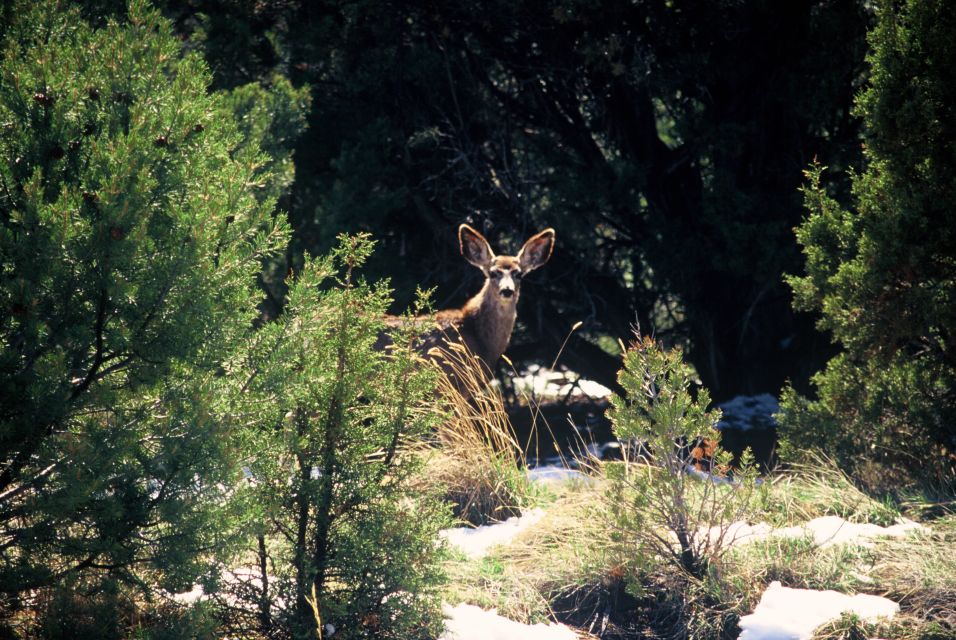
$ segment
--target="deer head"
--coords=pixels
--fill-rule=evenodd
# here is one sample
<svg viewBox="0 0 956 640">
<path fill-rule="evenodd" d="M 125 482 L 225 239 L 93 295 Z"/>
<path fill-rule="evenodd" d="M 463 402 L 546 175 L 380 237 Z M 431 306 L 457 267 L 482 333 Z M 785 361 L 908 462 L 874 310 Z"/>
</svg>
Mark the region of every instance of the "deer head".
<svg viewBox="0 0 956 640">
<path fill-rule="evenodd" d="M 467 224 L 462 224 L 459 228 L 459 237 L 461 253 L 468 262 L 482 270 L 486 278 L 484 292 L 503 305 L 513 305 L 517 302 L 522 277 L 531 271 L 545 264 L 550 258 L 554 243 L 555 233 L 551 227 L 529 238 L 516 256 L 496 256 L 484 236 Z"/>
</svg>

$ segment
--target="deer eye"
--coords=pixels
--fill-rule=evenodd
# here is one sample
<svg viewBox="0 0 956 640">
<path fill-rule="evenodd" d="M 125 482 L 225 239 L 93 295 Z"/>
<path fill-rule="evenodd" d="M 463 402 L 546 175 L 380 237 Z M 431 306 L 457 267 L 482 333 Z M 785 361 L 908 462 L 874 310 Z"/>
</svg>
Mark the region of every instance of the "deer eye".
<svg viewBox="0 0 956 640">
<path fill-rule="evenodd" d="M 512 277 L 516 280 L 520 280 L 522 276 L 522 275 L 521 271 L 516 270 L 512 272 Z"/>
<path fill-rule="evenodd" d="M 492 270 L 490 273 L 491 277 L 496 280 L 501 278 L 502 276 L 502 272 L 498 270 Z"/>
</svg>

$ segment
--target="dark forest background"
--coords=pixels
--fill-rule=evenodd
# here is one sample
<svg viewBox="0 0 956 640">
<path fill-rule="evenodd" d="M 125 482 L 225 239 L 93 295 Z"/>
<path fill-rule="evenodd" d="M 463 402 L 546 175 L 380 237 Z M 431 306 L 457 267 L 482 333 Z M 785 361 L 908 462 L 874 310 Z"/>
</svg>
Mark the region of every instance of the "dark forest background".
<svg viewBox="0 0 956 640">
<path fill-rule="evenodd" d="M 275 157 L 294 155 L 295 167 L 280 203 L 295 232 L 284 264 L 275 264 L 264 278 L 268 315 L 281 312 L 282 277 L 302 263 L 302 255 L 326 252 L 339 232 L 371 231 L 380 244 L 369 270 L 372 277 L 388 276 L 396 291 L 395 311 L 411 302 L 416 286 L 435 287 L 437 307 L 459 305 L 478 288 L 479 274 L 459 257 L 455 232 L 461 221 L 474 225 L 502 252 L 514 251 L 529 234 L 551 225 L 558 232 L 554 258 L 525 288 L 510 356 L 516 362 L 551 362 L 574 323 L 584 321 L 561 358 L 566 365 L 613 388 L 619 363 L 617 339 L 627 337 L 633 324 L 683 346 L 717 401 L 742 393 L 778 392 L 788 379 L 801 392 L 833 352 L 811 315 L 795 312 L 783 274 L 801 274 L 802 260 L 792 231 L 805 215 L 799 189 L 813 157 L 829 165 L 832 191 L 845 197 L 847 171 L 860 163 L 859 121 L 850 116 L 854 96 L 865 79 L 865 34 L 872 17 L 859 2 L 529 2 L 443 3 L 172 0 L 163 7 L 183 39 L 203 52 L 220 90 L 258 83 L 272 94 L 275 113 L 266 150 Z M 294 91 L 307 86 L 310 102 Z"/>
</svg>

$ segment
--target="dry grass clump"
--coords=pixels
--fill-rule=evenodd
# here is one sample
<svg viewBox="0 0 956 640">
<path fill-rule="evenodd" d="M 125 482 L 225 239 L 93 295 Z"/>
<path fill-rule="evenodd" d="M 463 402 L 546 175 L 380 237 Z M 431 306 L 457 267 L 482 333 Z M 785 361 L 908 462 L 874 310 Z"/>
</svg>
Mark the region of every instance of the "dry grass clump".
<svg viewBox="0 0 956 640">
<path fill-rule="evenodd" d="M 929 623 L 934 623 L 948 630 L 951 638 L 956 637 L 956 515 L 950 515 L 932 522 L 932 533 L 915 537 L 882 541 L 878 547 L 879 555 L 871 573 L 889 597 L 899 602 L 904 613 Z"/>
<path fill-rule="evenodd" d="M 821 516 L 832 515 L 840 516 L 851 522 L 870 523 L 885 526 L 894 524 L 900 517 L 899 511 L 891 505 L 876 500 L 861 490 L 832 460 L 820 453 L 808 453 L 805 462 L 790 465 L 786 472 L 773 478 L 764 509 L 770 522 L 775 525 L 787 526 L 808 521 Z"/>
<path fill-rule="evenodd" d="M 452 561 L 448 567 L 452 585 L 446 597 L 452 603 L 464 601 L 491 608 L 512 619 L 528 622 L 556 619 L 603 638 L 648 637 L 715 638 L 735 637 L 737 620 L 754 609 L 768 583 L 776 580 L 793 587 L 883 594 L 901 603 L 902 614 L 892 621 L 870 626 L 847 617 L 818 630 L 819 639 L 896 638 L 903 640 L 936 640 L 956 637 L 956 516 L 935 521 L 931 536 L 879 541 L 871 547 L 849 544 L 819 549 L 808 539 L 773 538 L 736 547 L 710 565 L 704 576 L 692 577 L 641 551 L 626 530 L 615 526 L 604 463 L 587 458 L 578 462 L 592 479 L 561 489 L 538 524 L 478 562 Z M 441 391 L 448 416 L 437 437 L 439 446 L 432 452 L 428 472 L 457 505 L 459 516 L 476 524 L 505 519 L 537 496 L 520 466 L 521 447 L 512 431 L 498 390 L 487 383 L 473 356 L 457 345 L 449 347 L 440 366 L 447 372 Z M 752 516 L 776 526 L 790 526 L 828 515 L 886 526 L 901 518 L 896 506 L 872 498 L 825 456 L 815 455 L 772 478 L 753 496 L 761 510 Z M 639 502 L 632 513 L 636 527 L 649 523 Z M 699 487 L 689 485 L 692 498 Z"/>
<path fill-rule="evenodd" d="M 737 613 L 712 593 L 714 584 L 704 585 L 672 570 L 665 564 L 637 557 L 637 549 L 618 538 L 610 523 L 605 481 L 595 476 L 590 482 L 566 485 L 549 505 L 546 516 L 533 528 L 523 532 L 510 543 L 477 563 L 457 562 L 448 567 L 452 588 L 446 598 L 452 602 L 468 602 L 492 609 L 509 618 L 530 623 L 554 619 L 569 625 L 586 634 L 608 640 L 646 637 L 715 638 L 736 624 Z"/>
<path fill-rule="evenodd" d="M 474 526 L 503 521 L 510 517 L 520 514 L 521 507 L 531 502 L 531 489 L 526 486 L 527 481 L 520 469 L 516 468 L 515 461 L 499 453 L 485 450 L 463 450 L 450 453 L 443 448 L 428 450 L 425 471 L 429 485 L 437 486 L 452 506 L 453 516 Z"/>
<path fill-rule="evenodd" d="M 905 538 L 876 540 L 871 548 L 848 544 L 819 549 L 808 539 L 767 539 L 736 548 L 721 568 L 721 581 L 742 597 L 738 611 L 745 613 L 755 608 L 766 585 L 775 579 L 790 587 L 822 590 L 831 589 L 845 593 L 871 593 L 887 597 L 901 604 L 901 614 L 894 619 L 877 623 L 866 623 L 849 614 L 822 626 L 813 636 L 815 640 L 845 640 L 879 638 L 892 638 L 896 640 L 937 640 L 956 638 L 956 532 L 956 517 L 951 516 L 932 522 L 932 533 L 911 535 Z"/>
<path fill-rule="evenodd" d="M 476 564 L 462 563 L 451 570 L 453 581 L 457 586 L 453 598 L 497 608 L 502 615 L 517 620 L 531 622 L 557 618 L 588 629 L 581 619 L 588 618 L 591 611 L 603 612 L 610 597 L 623 588 L 624 571 L 609 532 L 599 511 L 604 508 L 602 485 L 595 483 L 569 486 L 560 492 L 549 506 L 545 517 L 534 527 L 523 532 L 510 543 Z"/>
<path fill-rule="evenodd" d="M 873 585 L 869 574 L 876 557 L 872 549 L 856 545 L 837 545 L 820 549 L 808 538 L 794 538 L 772 537 L 734 548 L 721 567 L 721 577 L 741 594 L 744 606 L 750 610 L 756 605 L 766 586 L 776 580 L 789 587 L 806 589 L 833 590 L 849 593 L 871 590 Z"/>
<path fill-rule="evenodd" d="M 592 468 L 592 480 L 560 495 L 538 528 L 524 533 L 519 541 L 501 550 L 496 558 L 518 574 L 547 602 L 552 616 L 585 632 L 607 639 L 649 637 L 698 638 L 720 638 L 728 629 L 735 628 L 739 608 L 738 595 L 713 574 L 697 581 L 661 559 L 644 555 L 630 539 L 614 526 L 607 484 L 601 477 L 602 467 L 596 463 Z"/>
<path fill-rule="evenodd" d="M 953 631 L 935 623 L 930 623 L 905 615 L 874 623 L 865 622 L 855 615 L 847 613 L 838 619 L 825 624 L 815 630 L 811 640 L 869 640 L 879 638 L 898 640 L 950 640 L 954 638 Z"/>
<path fill-rule="evenodd" d="M 738 619 L 754 610 L 768 584 L 776 579 L 791 587 L 883 594 L 901 603 L 902 612 L 895 620 L 874 625 L 844 620 L 833 622 L 818 632 L 818 639 L 893 638 L 901 640 L 936 640 L 955 637 L 956 603 L 956 516 L 932 522 L 933 534 L 903 539 L 879 540 L 870 547 L 851 544 L 819 548 L 809 539 L 773 538 L 736 547 L 710 567 L 706 575 L 696 578 L 679 572 L 659 559 L 640 555 L 634 543 L 613 526 L 603 464 L 591 460 L 591 479 L 559 491 L 542 522 L 478 563 L 458 562 L 449 569 L 455 586 L 449 599 L 497 608 L 503 615 L 527 622 L 556 619 L 603 638 L 670 637 L 706 639 L 736 637 Z M 877 520 L 885 506 L 864 496 L 842 473 L 817 463 L 803 477 L 792 475 L 775 481 L 767 504 L 775 512 L 762 514 L 766 520 L 789 524 L 836 513 L 858 522 Z"/>
<path fill-rule="evenodd" d="M 956 637 L 956 524 L 956 517 L 950 516 L 930 522 L 931 533 L 919 533 L 903 538 L 878 539 L 869 547 L 851 544 L 819 548 L 809 539 L 770 538 L 736 548 L 721 568 L 721 580 L 742 596 L 741 609 L 748 612 L 757 604 L 765 586 L 775 579 L 790 587 L 883 595 L 901 604 L 901 615 L 892 620 L 870 625 L 849 615 L 823 626 L 813 636 L 818 640 L 865 638 L 893 638 L 899 640 L 938 640 Z M 889 525 L 900 516 L 893 507 L 871 498 L 857 488 L 852 481 L 824 458 L 818 457 L 816 462 L 791 469 L 786 476 L 775 479 L 769 499 L 774 512 L 766 514 L 768 520 L 789 524 L 829 514 L 839 515 L 852 521 Z"/>
<path fill-rule="evenodd" d="M 518 571 L 543 594 L 564 592 L 617 564 L 619 559 L 613 557 L 615 544 L 606 523 L 604 488 L 601 482 L 578 485 L 561 493 L 549 507 L 546 515 L 537 526 L 522 533 L 514 544 L 504 548 L 497 556 Z"/>
<path fill-rule="evenodd" d="M 520 513 L 520 508 L 531 501 L 533 489 L 519 465 L 522 455 L 521 448 L 513 432 L 499 390 L 487 383 L 480 360 L 459 343 L 450 341 L 446 348 L 434 348 L 429 355 L 433 357 L 431 365 L 441 368 L 445 375 L 440 376 L 438 390 L 446 415 L 437 435 L 437 450 L 428 451 L 427 472 L 430 480 L 440 486 L 454 506 L 455 516 L 475 525 L 504 520 Z"/>
<path fill-rule="evenodd" d="M 532 623 L 553 620 L 550 604 L 547 598 L 536 589 L 534 584 L 513 567 L 501 561 L 498 556 L 493 554 L 476 561 L 461 561 L 449 563 L 447 570 L 449 585 L 444 597 L 446 602 L 455 605 L 463 602 L 475 605 L 485 609 L 496 609 L 500 615 L 519 622 Z"/>
</svg>

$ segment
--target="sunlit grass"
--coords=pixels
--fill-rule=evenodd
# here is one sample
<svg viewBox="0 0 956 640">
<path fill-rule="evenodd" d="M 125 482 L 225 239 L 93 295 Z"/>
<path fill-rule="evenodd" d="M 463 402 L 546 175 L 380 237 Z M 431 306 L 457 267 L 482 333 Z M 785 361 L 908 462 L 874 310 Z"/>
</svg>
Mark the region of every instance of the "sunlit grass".
<svg viewBox="0 0 956 640">
<path fill-rule="evenodd" d="M 903 539 L 882 541 L 878 547 L 878 555 L 871 573 L 890 597 L 899 602 L 904 612 L 927 620 L 947 623 L 954 637 L 956 637 L 956 514 L 931 521 L 931 534 L 913 536 Z"/>
<path fill-rule="evenodd" d="M 573 593 L 592 591 L 608 579 L 608 575 L 619 562 L 614 556 L 615 550 L 601 514 L 594 511 L 605 507 L 602 497 L 603 488 L 600 484 L 567 484 L 553 496 L 545 517 L 534 527 L 523 532 L 508 544 L 495 549 L 491 555 L 473 563 L 456 562 L 451 567 L 453 587 L 450 597 L 456 600 L 497 608 L 502 615 L 521 621 L 534 622 L 554 617 L 553 603 Z"/>
<path fill-rule="evenodd" d="M 900 517 L 900 510 L 889 503 L 877 500 L 863 492 L 834 462 L 822 454 L 809 453 L 806 462 L 791 465 L 783 472 L 769 479 L 772 490 L 767 494 L 768 500 L 763 506 L 768 522 L 782 527 L 828 515 L 837 515 L 851 522 L 870 523 L 885 526 L 895 523 Z"/>
<path fill-rule="evenodd" d="M 452 562 L 449 600 L 496 608 L 504 615 L 527 623 L 554 618 L 593 632 L 604 628 L 607 638 L 617 633 L 652 633 L 668 637 L 709 638 L 735 637 L 737 619 L 752 612 L 770 582 L 777 580 L 789 587 L 884 595 L 902 604 L 898 618 L 876 625 L 843 620 L 835 621 L 817 633 L 819 638 L 898 638 L 902 640 L 939 640 L 956 636 L 956 515 L 930 521 L 931 533 L 911 533 L 904 539 L 876 539 L 870 546 L 850 543 L 819 548 L 809 537 L 784 538 L 774 537 L 734 547 L 700 580 L 679 573 L 658 558 L 636 557 L 635 546 L 620 538 L 607 511 L 609 507 L 605 465 L 594 460 L 581 460 L 590 480 L 559 487 L 542 522 L 478 562 Z M 821 456 L 816 463 L 795 467 L 767 481 L 758 518 L 777 527 L 800 525 L 823 515 L 838 515 L 852 522 L 891 525 L 901 514 L 894 506 L 869 497 L 830 462 Z"/>
<path fill-rule="evenodd" d="M 819 632 L 819 638 L 855 638 L 856 633 L 907 640 L 936 640 L 956 626 L 956 554 L 952 554 L 956 518 L 934 520 L 932 534 L 914 534 L 902 539 L 819 547 L 809 538 L 771 538 L 736 546 L 712 562 L 706 576 L 696 578 L 683 574 L 660 558 L 642 554 L 610 515 L 609 473 L 659 473 L 647 460 L 606 463 L 584 454 L 572 464 L 587 475 L 587 480 L 541 488 L 529 482 L 521 460 L 524 448 L 514 435 L 498 388 L 488 384 L 472 354 L 453 344 L 439 364 L 448 375 L 442 379 L 441 394 L 447 415 L 429 455 L 426 476 L 446 493 L 461 519 L 474 524 L 500 522 L 532 505 L 546 506 L 546 516 L 535 526 L 476 561 L 454 553 L 446 568 L 451 582 L 444 598 L 452 604 L 464 602 L 488 608 L 517 621 L 532 622 L 557 619 L 608 637 L 641 630 L 666 637 L 720 638 L 735 634 L 737 620 L 754 610 L 768 584 L 776 580 L 789 587 L 886 595 L 901 603 L 901 614 L 894 622 L 870 625 L 848 618 L 835 621 Z M 767 478 L 753 496 L 758 508 L 748 516 L 775 527 L 796 526 L 822 516 L 839 516 L 851 522 L 888 526 L 901 520 L 903 510 L 893 502 L 872 497 L 824 455 L 813 455 Z M 692 508 L 705 499 L 699 481 L 688 478 L 686 496 Z M 735 489 L 721 484 L 706 495 L 719 501 Z M 725 528 L 738 516 L 730 514 L 715 524 Z M 633 519 L 650 523 L 651 519 L 638 512 Z M 537 409 L 533 398 L 524 401 L 530 411 Z"/>
<path fill-rule="evenodd" d="M 445 348 L 433 348 L 429 365 L 441 368 L 444 375 L 439 376 L 438 393 L 446 415 L 437 433 L 437 447 L 431 447 L 424 452 L 427 457 L 426 475 L 428 481 L 441 489 L 453 505 L 456 517 L 473 524 L 501 521 L 520 513 L 521 508 L 534 502 L 535 490 L 522 469 L 522 449 L 514 434 L 499 389 L 487 383 L 480 361 L 460 343 L 450 341 Z"/>
</svg>

